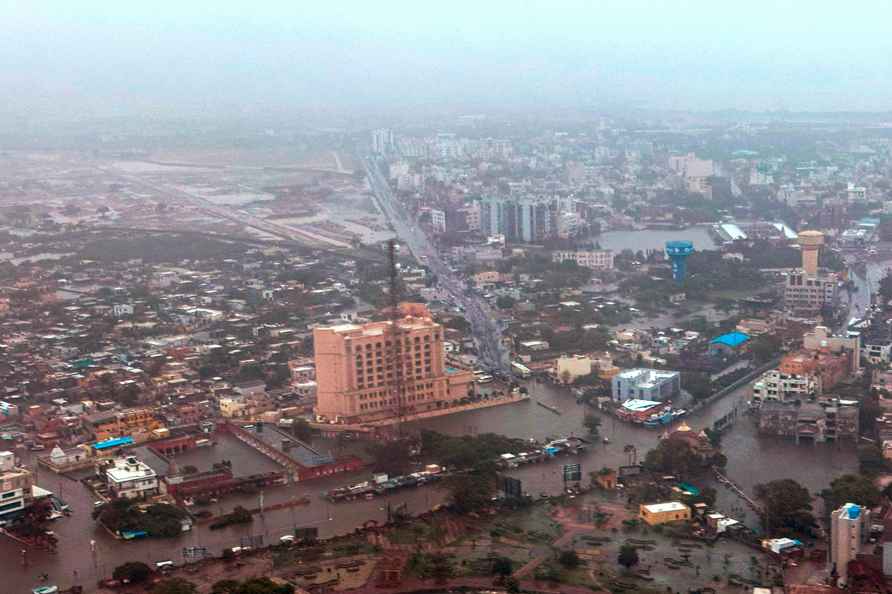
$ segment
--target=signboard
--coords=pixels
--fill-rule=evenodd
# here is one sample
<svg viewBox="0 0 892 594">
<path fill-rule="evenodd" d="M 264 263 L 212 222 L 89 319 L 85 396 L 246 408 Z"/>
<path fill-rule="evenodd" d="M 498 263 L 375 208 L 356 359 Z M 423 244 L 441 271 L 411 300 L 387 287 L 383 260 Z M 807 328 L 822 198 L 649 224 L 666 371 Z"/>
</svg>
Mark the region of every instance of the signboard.
<svg viewBox="0 0 892 594">
<path fill-rule="evenodd" d="M 507 498 L 512 499 L 518 499 L 522 498 L 522 483 L 519 479 L 505 476 L 507 477 L 502 477 L 502 490 Z"/>
<path fill-rule="evenodd" d="M 563 478 L 564 482 L 577 482 L 581 481 L 582 477 L 581 468 L 581 464 L 567 464 L 563 465 Z"/>
</svg>

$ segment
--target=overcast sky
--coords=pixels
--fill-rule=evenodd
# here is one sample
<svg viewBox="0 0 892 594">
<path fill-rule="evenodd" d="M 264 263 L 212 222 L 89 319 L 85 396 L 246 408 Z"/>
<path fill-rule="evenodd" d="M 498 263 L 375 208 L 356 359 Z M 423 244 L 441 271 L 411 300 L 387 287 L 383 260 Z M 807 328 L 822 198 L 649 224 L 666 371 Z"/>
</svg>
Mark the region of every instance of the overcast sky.
<svg viewBox="0 0 892 594">
<path fill-rule="evenodd" d="M 298 113 L 304 108 L 385 112 L 419 108 L 459 110 L 582 108 L 622 105 L 677 109 L 889 110 L 892 105 L 892 4 L 886 1 L 785 0 L 556 0 L 525 2 L 521 0 L 399 0 L 175 1 L 0 0 L 0 114 L 31 115 L 38 119 L 73 116 Z"/>
</svg>

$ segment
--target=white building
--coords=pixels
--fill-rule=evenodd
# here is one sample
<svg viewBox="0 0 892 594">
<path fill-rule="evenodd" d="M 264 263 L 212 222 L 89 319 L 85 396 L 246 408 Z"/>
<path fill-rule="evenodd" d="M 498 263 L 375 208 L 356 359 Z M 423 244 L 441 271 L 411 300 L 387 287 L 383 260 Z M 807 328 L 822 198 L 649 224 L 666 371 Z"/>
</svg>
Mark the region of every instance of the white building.
<svg viewBox="0 0 892 594">
<path fill-rule="evenodd" d="M 159 483 L 155 471 L 135 457 L 131 457 L 115 459 L 112 466 L 108 467 L 105 471 L 106 482 L 110 492 L 115 498 L 140 499 L 159 494 Z"/>
<path fill-rule="evenodd" d="M 121 317 L 133 315 L 134 311 L 133 305 L 120 303 L 121 304 L 114 304 L 112 308 L 113 314 L 116 317 Z"/>
<path fill-rule="evenodd" d="M 372 149 L 374 153 L 381 155 L 388 154 L 393 149 L 394 143 L 394 139 L 393 132 L 388 129 L 377 129 L 372 132 Z"/>
<path fill-rule="evenodd" d="M 670 399 L 679 393 L 681 388 L 679 372 L 646 368 L 624 369 L 612 378 L 612 396 L 615 401 L 622 402 L 631 399 L 658 401 L 664 401 Z"/>
<path fill-rule="evenodd" d="M 553 262 L 574 261 L 580 266 L 594 270 L 601 270 L 612 269 L 614 264 L 614 253 L 610 250 L 587 250 L 585 251 L 556 251 L 552 253 L 552 258 Z"/>
<path fill-rule="evenodd" d="M 33 480 L 32 474 L 28 469 L 16 467 L 14 453 L 3 450 L 0 454 L 0 524 L 4 523 L 9 516 L 21 511 L 31 504 Z"/>
<path fill-rule="evenodd" d="M 777 368 L 766 372 L 752 386 L 752 404 L 759 405 L 765 401 L 777 401 L 784 402 L 796 400 L 805 400 L 817 394 L 819 388 L 817 379 L 813 376 L 781 373 Z"/>
<path fill-rule="evenodd" d="M 443 210 L 437 209 L 430 209 L 431 225 L 435 232 L 442 233 L 446 232 L 446 214 Z"/>
<path fill-rule="evenodd" d="M 851 183 L 849 183 L 846 190 L 848 202 L 861 202 L 866 201 L 866 188 L 862 186 L 856 186 Z"/>
</svg>

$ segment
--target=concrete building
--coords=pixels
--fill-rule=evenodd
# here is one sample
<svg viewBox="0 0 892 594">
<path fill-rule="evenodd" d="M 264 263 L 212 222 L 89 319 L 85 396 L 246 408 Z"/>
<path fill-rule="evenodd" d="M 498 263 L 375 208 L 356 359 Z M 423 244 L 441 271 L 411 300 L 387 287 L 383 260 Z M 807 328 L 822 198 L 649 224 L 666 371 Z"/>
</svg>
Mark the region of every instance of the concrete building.
<svg viewBox="0 0 892 594">
<path fill-rule="evenodd" d="M 445 233 L 446 229 L 446 214 L 444 210 L 438 209 L 430 209 L 431 226 L 436 233 Z"/>
<path fill-rule="evenodd" d="M 552 253 L 552 262 L 575 261 L 579 266 L 595 270 L 608 270 L 613 268 L 614 264 L 614 253 L 610 250 L 585 250 L 581 251 L 556 251 Z"/>
<path fill-rule="evenodd" d="M 786 309 L 798 315 L 816 315 L 825 307 L 835 307 L 837 303 L 839 279 L 836 274 L 824 272 L 819 269 L 819 260 L 820 250 L 824 243 L 824 234 L 818 231 L 804 231 L 799 233 L 798 239 L 802 252 L 802 264 L 800 269 L 790 273 L 787 277 L 784 289 L 784 301 Z"/>
<path fill-rule="evenodd" d="M 313 330 L 317 384 L 316 417 L 335 422 L 358 422 L 414 414 L 447 406 L 469 395 L 472 390 L 473 374 L 469 371 L 446 368 L 443 329 L 441 325 L 433 321 L 430 311 L 422 304 L 405 303 L 400 305 L 401 317 L 394 326 L 391 321 L 372 322 L 360 325 L 345 324 Z"/>
<path fill-rule="evenodd" d="M 634 368 L 621 371 L 612 378 L 612 399 L 619 402 L 631 399 L 658 401 L 664 401 L 670 399 L 679 393 L 681 388 L 679 372 L 644 368 Z"/>
<path fill-rule="evenodd" d="M 654 526 L 677 521 L 686 521 L 691 519 L 691 512 L 690 508 L 682 503 L 675 501 L 670 502 L 650 504 L 641 504 L 639 507 L 639 518 L 650 526 Z"/>
<path fill-rule="evenodd" d="M 32 500 L 32 490 L 34 483 L 31 471 L 24 468 L 16 467 L 14 453 L 3 450 L 0 454 L 0 525 L 29 506 Z"/>
<path fill-rule="evenodd" d="M 377 129 L 372 131 L 372 148 L 373 152 L 379 155 L 385 155 L 390 153 L 394 147 L 394 136 L 392 130 L 386 129 Z"/>
<path fill-rule="evenodd" d="M 792 438 L 798 443 L 804 439 L 815 443 L 848 439 L 857 440 L 859 428 L 858 407 L 842 403 L 835 399 L 828 399 L 815 402 L 804 402 L 799 405 L 774 401 L 765 401 L 759 409 L 759 431 L 764 434 Z"/>
<path fill-rule="evenodd" d="M 685 155 L 675 155 L 669 157 L 669 168 L 683 178 L 687 191 L 700 194 L 712 198 L 712 178 L 717 175 L 717 170 L 713 161 L 700 159 L 692 152 Z"/>
<path fill-rule="evenodd" d="M 557 359 L 555 369 L 556 376 L 561 382 L 572 383 L 575 379 L 591 374 L 593 366 L 591 358 L 583 355 L 576 355 L 572 356 L 562 356 Z"/>
<path fill-rule="evenodd" d="M 757 407 L 768 401 L 787 402 L 798 400 L 805 400 L 818 394 L 818 387 L 815 377 L 808 375 L 796 375 L 784 373 L 777 369 L 766 371 L 753 385 L 751 404 Z"/>
<path fill-rule="evenodd" d="M 838 577 L 837 586 L 844 587 L 848 582 L 848 564 L 858 556 L 862 546 L 868 539 L 870 532 L 870 510 L 853 503 L 847 503 L 831 513 L 831 532 L 829 558 L 830 570 L 835 572 Z"/>
<path fill-rule="evenodd" d="M 142 499 L 159 494 L 159 485 L 158 478 L 154 470 L 133 456 L 113 460 L 110 466 L 105 469 L 105 477 L 109 491 L 115 498 Z"/>
<path fill-rule="evenodd" d="M 827 327 L 821 326 L 816 326 L 812 331 L 803 335 L 803 349 L 807 351 L 813 351 L 826 350 L 834 354 L 849 353 L 850 372 L 855 372 L 860 369 L 861 347 L 861 342 L 860 335 L 849 336 L 845 335 L 833 335 Z"/>
</svg>

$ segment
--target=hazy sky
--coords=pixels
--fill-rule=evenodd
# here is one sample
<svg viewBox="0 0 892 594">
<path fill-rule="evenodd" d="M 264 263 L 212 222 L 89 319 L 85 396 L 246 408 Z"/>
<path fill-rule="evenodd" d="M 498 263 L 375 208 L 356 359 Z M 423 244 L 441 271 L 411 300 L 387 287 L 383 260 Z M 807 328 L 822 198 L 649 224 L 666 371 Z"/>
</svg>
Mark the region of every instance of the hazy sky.
<svg viewBox="0 0 892 594">
<path fill-rule="evenodd" d="M 407 109 L 589 108 L 620 105 L 680 109 L 886 110 L 892 108 L 892 4 L 886 1 L 573 0 L 313 1 L 152 0 L 135 2 L 76 0 L 0 0 L 0 114 L 52 117 L 159 114 L 175 116 L 201 114 L 299 113 L 303 109 L 399 111 Z"/>
</svg>

